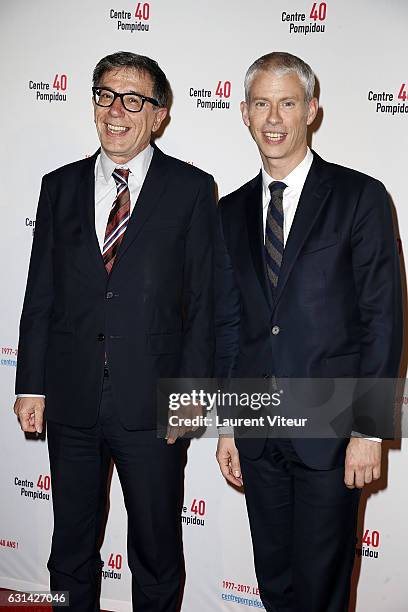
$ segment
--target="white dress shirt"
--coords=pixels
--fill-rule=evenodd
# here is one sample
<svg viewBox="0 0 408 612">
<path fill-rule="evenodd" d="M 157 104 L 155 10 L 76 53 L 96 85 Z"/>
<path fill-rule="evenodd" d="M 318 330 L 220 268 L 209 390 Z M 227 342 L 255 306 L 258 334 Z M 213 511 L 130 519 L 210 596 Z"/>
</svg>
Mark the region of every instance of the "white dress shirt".
<svg viewBox="0 0 408 612">
<path fill-rule="evenodd" d="M 134 208 L 148 171 L 153 155 L 153 147 L 149 145 L 131 160 L 125 164 L 120 165 L 111 160 L 102 149 L 95 162 L 95 227 L 98 240 L 101 251 L 104 242 L 105 232 L 111 208 L 116 198 L 117 190 L 115 180 L 112 175 L 115 168 L 126 168 L 130 170 L 128 179 L 128 183 L 130 194 L 130 215 Z M 18 397 L 45 397 L 44 395 L 28 394 L 18 394 Z"/>
<path fill-rule="evenodd" d="M 95 227 L 101 252 L 104 240 L 105 233 L 110 211 L 115 200 L 117 192 L 116 184 L 112 174 L 115 168 L 126 168 L 130 170 L 128 179 L 128 183 L 130 194 L 130 215 L 132 213 L 145 179 L 153 156 L 153 147 L 149 145 L 131 160 L 125 164 L 120 165 L 111 160 L 101 148 L 101 154 L 97 157 L 95 165 Z"/>
<path fill-rule="evenodd" d="M 284 239 L 284 247 L 287 241 L 304 184 L 313 161 L 313 154 L 308 147 L 307 152 L 302 162 L 283 179 L 279 180 L 288 186 L 283 193 L 283 205 L 284 225 L 283 229 Z M 271 177 L 263 167 L 262 170 L 263 198 L 263 220 L 264 238 L 265 236 L 267 212 L 271 197 L 269 189 L 270 182 L 278 180 Z"/>
<path fill-rule="evenodd" d="M 284 178 L 279 180 L 288 186 L 283 193 L 283 203 L 284 225 L 283 229 L 284 247 L 287 241 L 297 208 L 302 190 L 313 161 L 313 154 L 308 147 L 306 155 L 297 167 Z M 263 219 L 264 239 L 265 237 L 267 212 L 271 197 L 269 187 L 271 182 L 277 180 L 268 174 L 264 168 L 262 168 L 263 202 Z M 381 438 L 368 437 L 358 432 L 352 431 L 350 436 L 357 437 L 365 437 L 370 440 L 381 442 Z"/>
</svg>

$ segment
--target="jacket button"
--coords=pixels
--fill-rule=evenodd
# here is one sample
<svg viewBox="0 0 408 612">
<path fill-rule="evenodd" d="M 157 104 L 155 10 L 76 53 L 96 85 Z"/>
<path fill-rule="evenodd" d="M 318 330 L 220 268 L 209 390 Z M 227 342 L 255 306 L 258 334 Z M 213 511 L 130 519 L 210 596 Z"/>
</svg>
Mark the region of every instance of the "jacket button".
<svg viewBox="0 0 408 612">
<path fill-rule="evenodd" d="M 105 339 L 105 335 L 101 333 L 99 335 L 98 333 L 97 340 L 100 341 L 104 341 Z"/>
<path fill-rule="evenodd" d="M 279 326 L 275 325 L 274 325 L 271 330 L 273 335 L 278 335 L 280 333 L 280 329 Z"/>
<path fill-rule="evenodd" d="M 114 297 L 114 293 L 112 291 L 108 291 L 106 294 L 106 299 L 110 299 Z"/>
</svg>

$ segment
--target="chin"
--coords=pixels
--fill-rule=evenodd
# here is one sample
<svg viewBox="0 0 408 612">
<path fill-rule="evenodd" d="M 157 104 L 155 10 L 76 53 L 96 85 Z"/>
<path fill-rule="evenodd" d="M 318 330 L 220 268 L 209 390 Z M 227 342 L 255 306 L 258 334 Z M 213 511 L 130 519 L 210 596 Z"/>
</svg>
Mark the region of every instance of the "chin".
<svg viewBox="0 0 408 612">
<path fill-rule="evenodd" d="M 263 155 L 267 158 L 272 159 L 278 159 L 285 156 L 285 152 L 279 150 L 275 148 L 271 150 L 270 149 L 263 151 Z"/>
</svg>

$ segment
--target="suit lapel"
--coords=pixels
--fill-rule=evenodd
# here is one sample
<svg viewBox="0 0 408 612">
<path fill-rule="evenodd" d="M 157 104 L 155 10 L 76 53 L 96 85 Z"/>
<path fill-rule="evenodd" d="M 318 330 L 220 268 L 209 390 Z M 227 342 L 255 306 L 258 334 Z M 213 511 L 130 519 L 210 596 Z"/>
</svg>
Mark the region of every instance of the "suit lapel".
<svg viewBox="0 0 408 612">
<path fill-rule="evenodd" d="M 78 193 L 79 195 L 81 220 L 85 243 L 90 253 L 91 261 L 95 266 L 102 279 L 106 282 L 107 274 L 101 253 L 95 227 L 95 167 L 96 159 L 100 151 L 99 149 L 94 155 L 85 161 L 85 163 L 79 185 Z"/>
<path fill-rule="evenodd" d="M 278 283 L 275 294 L 275 306 L 281 296 L 297 258 L 302 248 L 312 229 L 314 224 L 326 202 L 331 190 L 331 186 L 328 181 L 327 164 L 314 152 L 314 159 L 303 188 L 289 235 L 285 248 L 281 269 L 279 275 Z"/>
<path fill-rule="evenodd" d="M 263 214 L 262 205 L 263 201 L 262 194 L 262 175 L 260 171 L 258 176 L 253 179 L 250 193 L 247 197 L 246 202 L 246 208 L 248 235 L 249 243 L 253 264 L 264 295 L 269 307 L 273 306 L 269 283 L 267 276 L 264 252 L 264 237 Z"/>
<path fill-rule="evenodd" d="M 155 146 L 151 163 L 137 201 L 133 210 L 122 242 L 120 245 L 111 274 L 113 274 L 115 267 L 138 235 L 147 220 L 155 209 L 161 197 L 165 191 L 168 171 L 166 156 Z"/>
</svg>

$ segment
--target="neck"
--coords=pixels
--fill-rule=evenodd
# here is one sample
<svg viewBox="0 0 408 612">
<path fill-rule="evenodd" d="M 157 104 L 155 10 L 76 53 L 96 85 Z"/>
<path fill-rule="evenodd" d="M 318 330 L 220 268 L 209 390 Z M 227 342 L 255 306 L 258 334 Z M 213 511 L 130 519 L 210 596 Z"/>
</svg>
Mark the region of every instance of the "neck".
<svg viewBox="0 0 408 612">
<path fill-rule="evenodd" d="M 287 177 L 305 158 L 307 151 L 307 144 L 302 149 L 289 159 L 276 159 L 267 157 L 261 154 L 264 169 L 271 177 L 277 180 L 281 180 Z"/>
<path fill-rule="evenodd" d="M 116 164 L 121 165 L 127 164 L 130 161 L 136 157 L 149 146 L 149 142 L 143 146 L 139 149 L 138 149 L 130 155 L 126 155 L 116 154 L 108 151 L 102 147 L 101 147 L 108 158 Z"/>
</svg>

